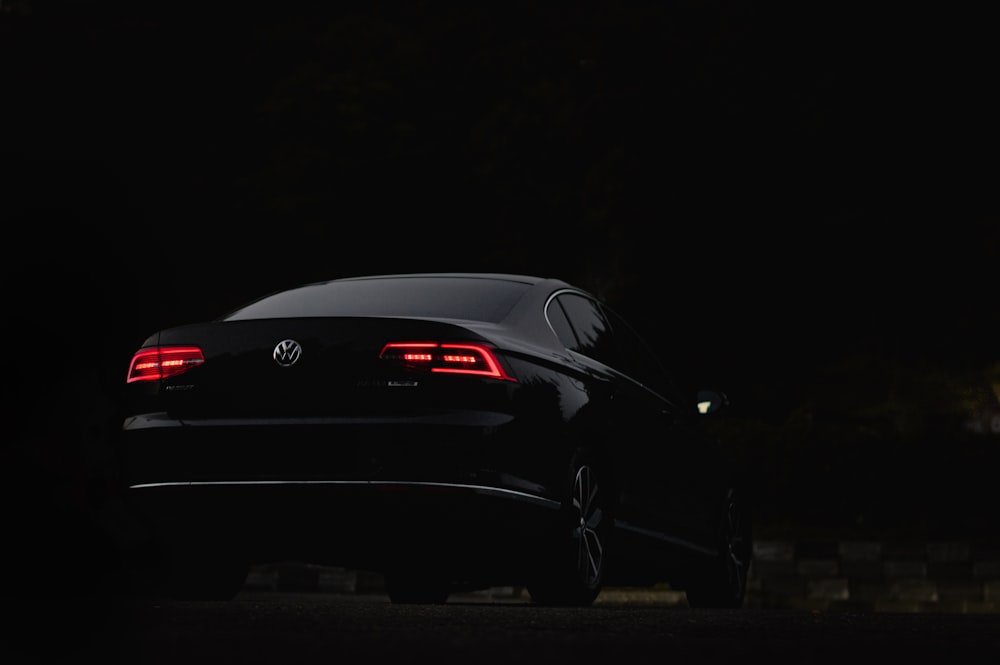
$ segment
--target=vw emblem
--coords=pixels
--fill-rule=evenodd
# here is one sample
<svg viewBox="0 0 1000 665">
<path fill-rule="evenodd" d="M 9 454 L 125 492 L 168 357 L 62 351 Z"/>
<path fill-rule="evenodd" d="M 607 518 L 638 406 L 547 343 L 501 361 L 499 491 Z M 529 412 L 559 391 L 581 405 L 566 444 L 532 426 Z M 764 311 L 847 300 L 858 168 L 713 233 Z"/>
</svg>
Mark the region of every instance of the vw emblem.
<svg viewBox="0 0 1000 665">
<path fill-rule="evenodd" d="M 277 344 L 272 354 L 275 361 L 280 365 L 286 367 L 293 365 L 300 359 L 302 352 L 301 344 L 291 339 L 285 339 Z"/>
</svg>

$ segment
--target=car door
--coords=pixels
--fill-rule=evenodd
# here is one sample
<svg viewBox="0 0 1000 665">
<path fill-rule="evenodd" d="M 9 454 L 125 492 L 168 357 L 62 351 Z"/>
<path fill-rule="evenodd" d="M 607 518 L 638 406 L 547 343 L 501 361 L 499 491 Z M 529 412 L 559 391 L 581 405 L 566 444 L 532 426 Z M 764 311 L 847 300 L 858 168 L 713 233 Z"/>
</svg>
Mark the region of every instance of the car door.
<svg viewBox="0 0 1000 665">
<path fill-rule="evenodd" d="M 647 342 L 618 314 L 587 294 L 566 291 L 556 299 L 575 335 L 577 357 L 607 380 L 605 397 L 615 424 L 608 443 L 617 479 L 618 507 L 616 518 L 621 527 L 679 545 L 710 546 L 714 533 L 716 480 L 713 476 L 713 451 L 709 441 L 701 439 L 693 405 L 678 390 Z"/>
<path fill-rule="evenodd" d="M 620 369 L 612 327 L 599 302 L 585 293 L 567 291 L 559 294 L 551 305 L 550 320 L 569 351 L 591 379 L 588 387 L 592 407 L 601 413 L 596 422 L 611 423 L 610 428 L 600 432 L 605 448 L 610 454 L 616 480 L 617 500 L 616 521 L 652 528 L 657 514 L 655 507 L 660 491 L 643 478 L 648 473 L 643 469 L 650 461 L 654 441 L 661 439 L 659 433 L 671 424 L 662 399 Z"/>
<path fill-rule="evenodd" d="M 657 403 L 661 409 L 661 427 L 649 437 L 643 437 L 644 449 L 633 458 L 638 464 L 634 471 L 636 481 L 648 489 L 652 501 L 650 523 L 658 525 L 667 536 L 684 540 L 698 547 L 714 545 L 720 505 L 726 480 L 721 450 L 716 441 L 705 434 L 693 394 L 689 397 L 679 388 L 651 345 L 617 313 L 605 306 L 605 314 L 611 324 L 616 348 L 616 359 L 624 372 L 662 399 Z"/>
</svg>

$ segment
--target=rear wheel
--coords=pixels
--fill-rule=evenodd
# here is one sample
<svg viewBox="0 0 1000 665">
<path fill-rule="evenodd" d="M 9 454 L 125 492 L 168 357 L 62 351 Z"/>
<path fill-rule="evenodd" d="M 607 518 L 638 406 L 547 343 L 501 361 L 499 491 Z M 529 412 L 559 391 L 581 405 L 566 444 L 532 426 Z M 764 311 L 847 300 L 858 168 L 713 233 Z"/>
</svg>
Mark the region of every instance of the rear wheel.
<svg viewBox="0 0 1000 665">
<path fill-rule="evenodd" d="M 188 542 L 159 543 L 141 556 L 134 567 L 133 591 L 138 594 L 182 600 L 230 600 L 243 589 L 250 569 L 250 563 L 236 551 L 218 544 L 200 540 L 195 544 Z"/>
<path fill-rule="evenodd" d="M 609 537 L 611 532 L 610 493 L 595 461 L 583 451 L 577 451 L 570 464 L 570 494 L 564 502 L 553 540 L 544 555 L 544 561 L 526 587 L 534 602 L 539 604 L 582 606 L 592 604 L 600 592 L 608 558 Z"/>
<path fill-rule="evenodd" d="M 727 494 L 724 513 L 719 527 L 718 554 L 685 591 L 689 606 L 697 608 L 737 608 L 743 606 L 752 551 L 751 514 L 746 499 L 738 489 L 730 488 Z"/>
<path fill-rule="evenodd" d="M 449 595 L 449 585 L 444 579 L 432 574 L 427 570 L 401 569 L 393 569 L 385 573 L 384 577 L 386 593 L 392 603 L 431 604 L 445 604 Z"/>
<path fill-rule="evenodd" d="M 249 570 L 249 565 L 233 562 L 203 562 L 172 569 L 168 583 L 167 592 L 172 598 L 188 600 L 231 600 L 243 589 Z"/>
</svg>

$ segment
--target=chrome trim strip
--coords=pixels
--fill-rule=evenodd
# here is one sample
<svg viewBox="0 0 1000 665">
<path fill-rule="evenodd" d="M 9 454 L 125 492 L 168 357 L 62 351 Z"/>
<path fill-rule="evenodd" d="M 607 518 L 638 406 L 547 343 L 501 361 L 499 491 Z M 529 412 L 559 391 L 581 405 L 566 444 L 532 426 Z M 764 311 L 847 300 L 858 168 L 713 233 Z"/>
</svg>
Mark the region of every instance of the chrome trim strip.
<svg viewBox="0 0 1000 665">
<path fill-rule="evenodd" d="M 229 427 L 271 425 L 293 426 L 338 425 L 348 425 L 369 424 L 377 426 L 390 426 L 404 424 L 486 427 L 500 427 L 514 420 L 514 415 L 487 411 L 470 411 L 463 412 L 432 414 L 392 418 L 346 417 L 294 417 L 272 418 L 228 418 L 187 420 L 170 418 L 161 413 L 137 415 L 127 418 L 122 425 L 124 430 L 189 427 Z"/>
<path fill-rule="evenodd" d="M 253 480 L 251 481 L 177 481 L 131 485 L 128 489 L 144 489 L 170 487 L 231 486 L 296 485 L 359 486 L 377 487 L 386 486 L 411 486 L 468 490 L 480 495 L 511 497 L 553 510 L 557 510 L 561 507 L 558 501 L 515 490 L 486 486 L 458 483 L 415 481 L 373 481 L 351 480 Z"/>
<path fill-rule="evenodd" d="M 718 555 L 718 549 L 707 547 L 679 538 L 656 531 L 636 526 L 620 520 L 615 519 L 615 525 L 616 527 L 636 533 L 680 547 L 714 557 Z"/>
</svg>

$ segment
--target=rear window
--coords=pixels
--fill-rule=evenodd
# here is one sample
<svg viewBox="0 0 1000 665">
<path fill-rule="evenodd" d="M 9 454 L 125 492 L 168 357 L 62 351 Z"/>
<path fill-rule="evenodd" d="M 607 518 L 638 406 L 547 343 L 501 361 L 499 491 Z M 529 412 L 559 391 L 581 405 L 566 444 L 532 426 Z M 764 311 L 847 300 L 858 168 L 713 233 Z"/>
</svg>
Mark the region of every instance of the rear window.
<svg viewBox="0 0 1000 665">
<path fill-rule="evenodd" d="M 518 281 L 477 278 L 429 277 L 376 278 L 336 281 L 306 285 L 264 297 L 225 316 L 224 320 L 342 316 L 431 317 L 470 320 L 496 323 L 502 320 L 522 295 L 530 288 L 530 284 Z"/>
</svg>

